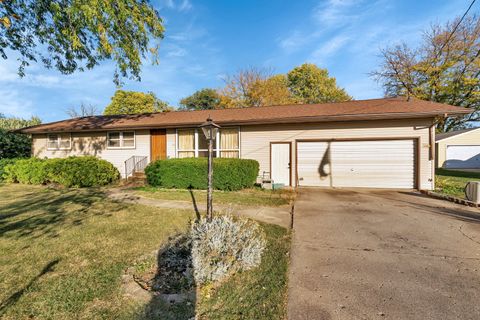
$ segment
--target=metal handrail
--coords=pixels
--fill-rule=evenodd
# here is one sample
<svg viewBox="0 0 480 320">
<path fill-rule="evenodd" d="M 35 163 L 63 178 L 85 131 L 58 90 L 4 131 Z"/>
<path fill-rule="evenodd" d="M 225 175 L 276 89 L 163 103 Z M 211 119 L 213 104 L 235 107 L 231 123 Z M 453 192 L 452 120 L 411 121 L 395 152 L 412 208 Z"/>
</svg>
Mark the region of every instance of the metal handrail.
<svg viewBox="0 0 480 320">
<path fill-rule="evenodd" d="M 139 157 L 139 159 L 135 164 L 135 172 L 143 172 L 146 167 L 148 164 L 148 157 L 144 156 L 145 157 Z"/>
<path fill-rule="evenodd" d="M 125 178 L 127 178 L 132 175 L 136 172 L 142 172 L 148 164 L 148 157 L 146 156 L 133 156 L 124 161 L 125 171 Z"/>
</svg>

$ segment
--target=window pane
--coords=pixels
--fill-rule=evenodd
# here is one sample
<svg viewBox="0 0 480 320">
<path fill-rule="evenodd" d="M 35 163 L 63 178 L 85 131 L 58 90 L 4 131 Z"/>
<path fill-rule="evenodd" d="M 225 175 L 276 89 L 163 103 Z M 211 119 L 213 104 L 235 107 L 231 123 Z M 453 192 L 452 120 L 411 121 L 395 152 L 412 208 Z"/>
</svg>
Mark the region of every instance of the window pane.
<svg viewBox="0 0 480 320">
<path fill-rule="evenodd" d="M 108 142 L 108 146 L 111 147 L 120 147 L 120 140 L 109 140 Z"/>
<path fill-rule="evenodd" d="M 69 149 L 70 147 L 70 140 L 61 140 L 60 143 L 60 148 L 65 149 Z"/>
<path fill-rule="evenodd" d="M 179 150 L 193 150 L 195 146 L 194 145 L 194 131 L 195 130 L 192 129 L 188 130 L 179 130 L 178 133 L 178 142 Z"/>
<path fill-rule="evenodd" d="M 237 151 L 221 151 L 220 153 L 220 157 L 223 158 L 239 158 L 239 152 Z"/>
<path fill-rule="evenodd" d="M 224 129 L 220 129 L 220 148 L 223 149 L 237 149 L 239 148 L 239 144 L 238 129 L 236 128 L 228 128 Z"/>
<path fill-rule="evenodd" d="M 48 135 L 48 140 L 52 142 L 56 142 L 58 140 L 58 136 L 56 135 Z"/>
<path fill-rule="evenodd" d="M 206 138 L 202 130 L 199 130 L 198 133 L 198 146 L 199 150 L 208 150 L 208 143 Z M 215 150 L 216 146 L 216 140 L 214 140 L 213 143 L 213 147 Z"/>
<path fill-rule="evenodd" d="M 126 147 L 133 147 L 134 145 L 134 141 L 133 139 L 129 140 L 131 139 L 125 140 L 124 138 L 123 142 L 123 146 Z"/>
<path fill-rule="evenodd" d="M 178 157 L 181 158 L 187 158 L 194 157 L 194 152 L 192 151 L 179 151 L 178 153 Z"/>
<path fill-rule="evenodd" d="M 70 148 L 71 136 L 66 134 L 60 136 L 60 140 L 59 147 L 63 149 L 68 149 Z"/>
<path fill-rule="evenodd" d="M 123 132 L 123 138 L 126 139 L 134 139 L 134 132 Z"/>
<path fill-rule="evenodd" d="M 49 141 L 51 140 L 47 141 L 47 148 L 50 149 L 56 149 L 58 148 L 57 141 Z"/>
<path fill-rule="evenodd" d="M 112 132 L 108 133 L 109 140 L 110 139 L 120 139 L 120 133 L 118 132 Z"/>
<path fill-rule="evenodd" d="M 198 153 L 198 157 L 208 157 L 208 151 L 199 151 Z M 216 151 L 213 151 L 212 154 L 215 159 L 216 156 Z"/>
</svg>

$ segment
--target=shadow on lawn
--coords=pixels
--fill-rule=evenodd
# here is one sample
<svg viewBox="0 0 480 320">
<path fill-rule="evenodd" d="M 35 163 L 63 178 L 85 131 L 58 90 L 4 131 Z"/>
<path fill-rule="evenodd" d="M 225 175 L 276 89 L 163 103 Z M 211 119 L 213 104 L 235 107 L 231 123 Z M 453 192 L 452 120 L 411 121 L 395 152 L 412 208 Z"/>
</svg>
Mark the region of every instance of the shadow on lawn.
<svg viewBox="0 0 480 320">
<path fill-rule="evenodd" d="M 55 259 L 50 262 L 46 265 L 45 266 L 39 274 L 30 280 L 30 281 L 26 286 L 14 293 L 9 297 L 0 303 L 0 316 L 2 316 L 9 307 L 16 303 L 29 288 L 39 279 L 44 275 L 47 273 L 52 272 L 54 269 L 55 265 L 59 263 L 60 259 Z"/>
<path fill-rule="evenodd" d="M 196 221 L 199 221 L 201 218 L 200 211 L 199 211 L 196 199 L 192 190 L 192 188 L 190 188 L 188 189 L 192 200 L 192 202 L 194 209 L 196 217 Z"/>
<path fill-rule="evenodd" d="M 94 204 L 106 199 L 106 195 L 103 191 L 94 189 L 75 189 L 53 190 L 44 189 L 43 191 L 24 194 L 14 201 L 4 206 L 0 209 L 1 213 L 0 218 L 0 234 L 4 236 L 17 238 L 24 237 L 30 237 L 35 238 L 43 236 L 56 237 L 60 229 L 65 230 L 66 227 L 81 225 L 85 219 L 93 215 L 106 215 L 122 209 L 126 205 L 109 201 L 108 210 L 102 210 L 102 206 L 94 206 Z"/>
<path fill-rule="evenodd" d="M 160 319 L 164 320 L 171 319 L 192 319 L 195 317 L 196 295 L 196 285 L 193 274 L 192 255 L 191 241 L 185 235 L 180 235 L 175 238 L 170 239 L 169 243 L 158 251 L 156 259 L 156 269 L 153 277 L 143 283 L 142 287 L 150 287 L 153 294 L 139 319 Z"/>
</svg>

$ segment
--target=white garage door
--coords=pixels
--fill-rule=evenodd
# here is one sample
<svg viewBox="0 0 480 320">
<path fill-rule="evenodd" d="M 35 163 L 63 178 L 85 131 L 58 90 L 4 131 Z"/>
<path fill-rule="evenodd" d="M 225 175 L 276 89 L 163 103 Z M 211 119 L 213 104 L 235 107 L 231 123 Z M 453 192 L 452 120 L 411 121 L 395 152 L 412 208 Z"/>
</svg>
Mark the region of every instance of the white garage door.
<svg viewBox="0 0 480 320">
<path fill-rule="evenodd" d="M 415 182 L 415 146 L 413 140 L 380 140 L 378 141 L 345 141 L 323 142 L 298 142 L 297 147 L 297 165 L 299 186 L 359 187 L 378 188 L 414 188 Z"/>
<path fill-rule="evenodd" d="M 445 167 L 448 168 L 480 168 L 480 145 L 471 145 L 465 146 L 447 146 L 447 157 Z"/>
</svg>

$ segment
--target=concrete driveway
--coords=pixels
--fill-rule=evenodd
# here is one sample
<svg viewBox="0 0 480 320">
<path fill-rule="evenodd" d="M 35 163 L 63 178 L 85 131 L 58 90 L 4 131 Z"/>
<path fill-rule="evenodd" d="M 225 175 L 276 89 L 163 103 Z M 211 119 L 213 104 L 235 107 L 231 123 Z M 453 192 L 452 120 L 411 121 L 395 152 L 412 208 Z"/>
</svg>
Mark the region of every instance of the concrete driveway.
<svg viewBox="0 0 480 320">
<path fill-rule="evenodd" d="M 414 192 L 326 189 L 301 189 L 295 206 L 294 229 L 289 284 L 288 313 L 291 319 L 480 319 L 480 210 L 426 197 Z"/>
</svg>

